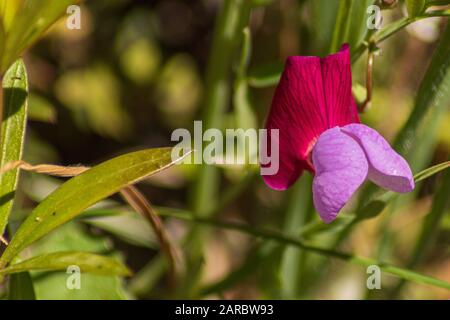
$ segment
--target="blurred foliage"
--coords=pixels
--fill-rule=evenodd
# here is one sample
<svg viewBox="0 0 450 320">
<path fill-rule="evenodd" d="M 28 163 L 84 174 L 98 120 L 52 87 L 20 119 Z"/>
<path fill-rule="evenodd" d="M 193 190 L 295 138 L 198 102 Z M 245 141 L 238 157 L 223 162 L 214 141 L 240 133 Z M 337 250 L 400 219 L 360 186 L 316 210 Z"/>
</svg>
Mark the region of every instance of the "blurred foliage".
<svg viewBox="0 0 450 320">
<path fill-rule="evenodd" d="M 28 125 L 23 158 L 31 163 L 94 164 L 131 150 L 174 145 L 170 140 L 171 130 L 182 127 L 191 129 L 193 121 L 203 118 L 202 107 L 207 108 L 213 94 L 206 70 L 212 54 L 229 53 L 229 64 L 217 86 L 223 108 L 218 116 L 228 127 L 262 128 L 285 58 L 289 55 L 326 55 L 346 41 L 351 43 L 352 54 L 359 48 L 363 48 L 353 66 L 353 89 L 358 101 L 365 99 L 366 44 L 372 33 L 366 26 L 368 0 L 253 0 L 251 16 L 246 31 L 238 31 L 231 53 L 225 40 L 217 45 L 217 53 L 211 51 L 222 0 L 174 0 L 135 1 L 131 0 L 85 1 L 81 4 L 82 30 L 68 30 L 64 18 L 50 29 L 40 41 L 36 41 L 73 1 L 0 0 L 0 50 L 2 74 L 31 44 L 35 44 L 24 56 L 30 83 Z M 374 196 L 377 201 L 388 200 L 382 205 L 355 213 L 358 197 L 344 209 L 344 213 L 329 226 L 319 222 L 311 203 L 311 177 L 305 176 L 287 193 L 270 191 L 255 174 L 252 166 L 218 166 L 218 200 L 204 199 L 217 220 L 238 221 L 253 227 L 274 229 L 309 245 L 351 252 L 359 256 L 376 257 L 406 268 L 420 238 L 425 239 L 422 226 L 436 215 L 441 221 L 433 221 L 433 242 L 427 246 L 428 253 L 413 270 L 450 282 L 450 212 L 448 206 L 436 207 L 435 197 L 442 204 L 444 180 L 440 173 L 421 182 L 413 195 L 399 196 L 395 201 L 375 189 Z M 443 95 L 449 91 L 448 81 L 437 81 L 440 70 L 448 70 L 448 57 L 442 56 L 428 77 L 432 80 L 416 98 L 439 41 L 448 42 L 447 17 L 419 18 L 431 10 L 448 10 L 448 6 L 428 8 L 432 5 L 449 5 L 448 1 L 428 1 L 404 0 L 395 7 L 383 10 L 383 30 L 409 18 L 418 20 L 379 43 L 374 66 L 373 107 L 361 116 L 363 122 L 375 128 L 392 142 L 415 110 L 422 126 L 413 139 L 415 172 L 448 160 L 450 152 L 450 103 Z M 175 295 L 167 280 L 168 265 L 149 226 L 118 197 L 114 196 L 88 209 L 76 219 L 60 227 L 25 251 L 21 260 L 44 253 L 63 251 L 86 251 L 118 258 L 132 269 L 136 275 L 129 279 L 88 274 L 82 276 L 82 290 L 68 290 L 65 285 L 67 274 L 63 272 L 36 272 L 15 274 L 10 280 L 11 298 L 33 298 L 33 289 L 36 299 L 84 299 L 171 298 Z M 383 290 L 366 293 L 366 268 L 354 267 L 297 247 L 287 247 L 273 240 L 261 240 L 215 225 L 213 231 L 200 244 L 204 267 L 196 287 L 194 298 L 327 298 L 386 298 L 399 282 L 383 274 Z M 198 175 L 199 167 L 183 166 L 165 171 L 142 184 L 141 189 L 164 217 L 164 226 L 176 244 L 180 258 L 195 250 L 184 238 L 192 222 L 176 219 L 177 215 L 189 216 L 195 194 L 191 183 Z M 9 237 L 36 205 L 64 182 L 24 172 L 17 188 Z M 449 290 L 409 282 L 394 297 L 449 299 Z M 438 112 L 423 113 L 434 95 Z"/>
</svg>

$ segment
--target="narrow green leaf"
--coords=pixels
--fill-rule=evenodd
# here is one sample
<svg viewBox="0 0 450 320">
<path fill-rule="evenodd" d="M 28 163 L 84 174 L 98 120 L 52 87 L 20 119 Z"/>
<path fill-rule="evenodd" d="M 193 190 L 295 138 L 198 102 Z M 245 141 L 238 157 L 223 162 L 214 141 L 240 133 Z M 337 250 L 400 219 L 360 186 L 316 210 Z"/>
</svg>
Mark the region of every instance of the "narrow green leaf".
<svg viewBox="0 0 450 320">
<path fill-rule="evenodd" d="M 16 15 L 20 7 L 23 3 L 23 0 L 0 0 L 0 18 L 1 18 L 3 22 L 4 28 L 7 32 L 11 26 L 12 22 Z"/>
<path fill-rule="evenodd" d="M 8 300 L 36 300 L 35 290 L 34 289 L 32 280 L 29 272 L 21 272 L 11 275 L 9 281 L 9 285 Z"/>
<path fill-rule="evenodd" d="M 314 40 L 311 44 L 315 47 L 311 50 L 322 56 L 326 55 L 328 52 L 335 27 L 335 22 L 339 6 L 340 0 L 316 0 L 312 1 L 305 1 L 305 4 L 309 10 L 308 15 L 311 31 L 314 36 Z"/>
<path fill-rule="evenodd" d="M 80 290 L 75 290 L 71 289 L 76 283 L 76 279 L 68 274 L 66 270 L 49 272 L 41 271 L 30 271 L 37 300 L 95 300 L 99 299 L 106 300 L 122 300 L 127 298 L 127 292 L 124 286 L 123 279 L 119 276 L 108 276 L 85 273 L 80 275 Z M 55 252 L 88 252 L 101 255 L 108 253 L 108 257 L 115 258 L 122 262 L 120 253 L 112 247 L 109 239 L 95 234 L 89 233 L 83 225 L 76 220 L 72 220 L 58 228 L 57 232 L 54 232 L 34 243 L 26 252 L 32 257 Z M 70 282 L 70 286 L 67 286 L 68 281 Z"/>
<path fill-rule="evenodd" d="M 3 116 L 0 141 L 0 167 L 5 166 L 8 162 L 16 161 L 21 159 L 25 134 L 27 115 L 27 109 L 28 87 L 26 70 L 23 61 L 19 60 L 12 65 L 5 75 L 3 82 Z M 19 170 L 12 170 L 0 175 L 0 234 L 3 234 L 12 208 L 19 174 Z"/>
<path fill-rule="evenodd" d="M 350 11 L 353 0 L 342 0 L 339 2 L 339 6 L 337 15 L 331 44 L 329 52 L 334 52 L 338 51 L 341 44 L 347 39 L 350 25 Z"/>
<path fill-rule="evenodd" d="M 295 236 L 299 229 L 305 225 L 308 219 L 308 214 L 312 211 L 311 195 L 312 175 L 306 175 L 293 186 L 288 203 L 288 206 L 284 220 L 283 233 Z M 298 299 L 302 286 L 302 274 L 305 256 L 305 252 L 296 248 L 284 248 L 284 250 L 280 250 L 276 247 L 277 251 L 282 251 L 282 257 L 279 262 L 279 275 L 281 286 L 280 294 L 283 299 Z"/>
<path fill-rule="evenodd" d="M 351 5 L 350 14 L 348 37 L 345 41 L 349 43 L 352 51 L 357 48 L 364 38 L 367 32 L 367 20 L 368 18 L 367 9 L 370 5 L 374 3 L 374 0 L 353 0 Z"/>
<path fill-rule="evenodd" d="M 123 155 L 100 164 L 81 174 L 69 180 L 51 194 L 35 208 L 28 218 L 21 225 L 0 259 L 0 266 L 4 266 L 23 249 L 59 226 L 81 214 L 87 208 L 99 201 L 117 192 L 123 187 L 137 182 L 149 176 L 167 168 L 174 164 L 171 158 L 172 147 L 139 151 Z"/>
<path fill-rule="evenodd" d="M 428 7 L 433 6 L 439 6 L 450 5 L 450 0 L 427 0 L 426 2 L 426 6 Z"/>
<path fill-rule="evenodd" d="M 5 43 L 6 35 L 3 24 L 2 19 L 0 16 L 0 62 L 1 64 L 4 49 Z M 3 70 L 0 70 L 0 77 L 2 76 L 3 72 Z"/>
<path fill-rule="evenodd" d="M 363 220 L 372 218 L 380 214 L 389 203 L 389 202 L 395 198 L 399 194 L 392 192 L 388 191 L 379 196 L 375 199 L 371 201 L 358 210 L 357 220 Z M 449 161 L 433 166 L 422 171 L 413 176 L 416 184 L 450 167 L 450 161 Z"/>
<path fill-rule="evenodd" d="M 30 46 L 60 17 L 64 14 L 69 6 L 79 2 L 78 0 L 23 0 L 23 4 L 20 8 L 20 14 L 15 15 L 13 19 L 9 22 L 10 32 L 8 32 L 5 47 L 4 54 L 1 59 L 0 69 L 0 73 L 6 70 L 12 62 L 13 62 L 21 55 L 24 50 Z M 12 0 L 4 0 L 9 2 Z"/>
<path fill-rule="evenodd" d="M 427 113 L 435 109 L 434 112 L 440 109 L 444 109 L 450 100 L 450 25 L 447 26 L 442 36 L 440 42 L 434 53 L 432 61 L 429 66 L 419 89 L 413 111 L 404 125 L 395 141 L 394 146 L 402 155 L 407 155 L 416 143 L 415 139 L 422 124 L 425 120 Z"/>
<path fill-rule="evenodd" d="M 413 18 L 421 14 L 425 8 L 426 1 L 424 0 L 406 0 L 406 5 L 409 17 Z"/>
<path fill-rule="evenodd" d="M 426 169 L 420 172 L 414 176 L 415 181 L 416 183 L 425 179 L 445 169 L 450 167 L 450 161 L 446 161 L 446 162 L 441 163 Z"/>
<path fill-rule="evenodd" d="M 153 230 L 140 214 L 133 212 L 120 212 L 119 214 L 112 212 L 110 216 L 96 217 L 85 219 L 82 221 L 84 222 L 108 232 L 131 244 L 154 249 L 158 247 L 158 243 Z"/>
<path fill-rule="evenodd" d="M 328 224 L 325 224 L 321 221 L 315 221 L 310 223 L 306 225 L 301 228 L 299 233 L 301 238 L 308 238 L 319 234 L 331 232 L 337 232 L 341 230 L 347 226 L 355 220 L 354 216 L 346 215 L 340 215 L 332 222 Z"/>
<path fill-rule="evenodd" d="M 114 259 L 95 254 L 84 252 L 57 252 L 53 253 L 45 254 L 25 260 L 16 264 L 11 265 L 3 270 L 0 270 L 0 274 L 12 274 L 27 271 L 34 271 L 38 270 L 45 271 L 50 271 L 65 270 L 70 266 L 75 266 L 79 267 L 82 273 L 91 273 L 100 275 L 111 276 L 115 275 L 120 276 L 129 276 L 131 273 L 128 268 L 121 263 Z"/>
</svg>

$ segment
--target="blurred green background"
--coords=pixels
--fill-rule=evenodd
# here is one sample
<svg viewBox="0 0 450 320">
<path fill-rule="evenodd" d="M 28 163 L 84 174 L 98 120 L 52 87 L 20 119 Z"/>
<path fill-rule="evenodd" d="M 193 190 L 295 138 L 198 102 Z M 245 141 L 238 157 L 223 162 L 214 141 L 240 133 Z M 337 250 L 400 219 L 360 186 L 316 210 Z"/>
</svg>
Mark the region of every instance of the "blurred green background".
<svg viewBox="0 0 450 320">
<path fill-rule="evenodd" d="M 24 159 L 31 163 L 47 163 L 92 165 L 132 150 L 175 145 L 169 140 L 175 128 L 192 128 L 194 120 L 202 119 L 202 110 L 209 89 L 205 77 L 215 26 L 221 5 L 219 0 L 95 0 L 82 3 L 82 30 L 68 30 L 62 18 L 24 57 L 29 74 L 31 90 L 29 120 Z M 383 274 L 382 290 L 366 291 L 366 269 L 250 237 L 231 231 L 212 229 L 204 243 L 203 267 L 195 297 L 251 299 L 258 298 L 313 298 L 338 299 L 387 298 L 398 280 Z M 134 272 L 134 277 L 123 279 L 86 275 L 80 291 L 64 289 L 66 273 L 32 273 L 37 297 L 54 299 L 93 298 L 171 298 L 177 290 L 169 284 L 166 273 L 167 267 L 151 230 L 116 196 L 89 210 L 95 211 L 95 218 L 82 218 L 60 228 L 28 250 L 34 253 L 70 249 L 96 251 L 121 257 Z M 326 55 L 329 50 L 339 4 L 338 0 L 276 0 L 255 2 L 250 19 L 252 50 L 248 70 L 250 76 L 249 101 L 250 111 L 244 120 L 252 125 L 263 126 L 274 89 L 274 85 L 263 87 L 252 84 L 251 77 L 277 70 L 288 55 Z M 446 23 L 446 18 L 429 18 L 415 23 L 381 44 L 379 55 L 375 56 L 373 101 L 370 109 L 361 119 L 392 141 L 410 114 L 421 82 Z M 291 234 L 307 223 L 318 219 L 313 211 L 309 187 L 312 178 L 305 174 L 293 189 L 284 193 L 272 191 L 264 185 L 255 167 L 220 167 L 220 191 L 238 189 L 232 202 L 221 207 L 216 217 L 224 220 L 241 221 L 258 226 L 270 226 Z M 406 266 L 425 217 L 431 209 L 434 194 L 440 186 L 441 174 L 419 184 L 414 195 L 406 196 L 375 218 L 358 225 L 339 247 L 356 254 Z M 189 210 L 194 197 L 192 188 L 201 166 L 176 166 L 140 184 L 141 189 L 152 203 L 163 212 L 169 208 Z M 414 172 L 447 160 L 450 153 L 450 117 L 448 98 L 438 115 L 429 115 L 426 133 L 412 166 Z M 444 221 L 436 231 L 436 241 L 418 270 L 440 279 L 450 281 L 450 218 L 447 207 Z M 17 222 L 46 195 L 65 180 L 27 173 L 22 173 L 14 218 Z M 407 298 L 449 299 L 449 291 L 429 286 L 409 283 L 396 297 Z M 230 96 L 225 102 L 226 112 L 220 116 L 226 127 L 235 127 L 239 101 Z M 191 225 L 167 217 L 165 226 L 172 239 L 181 240 Z M 365 85 L 366 54 L 353 67 L 354 84 Z M 337 230 L 313 235 L 309 241 L 322 246 L 334 244 Z M 401 3 L 395 9 L 383 11 L 384 25 L 401 18 L 406 12 Z M 100 212 L 110 210 L 126 211 L 126 215 L 102 217 Z M 193 250 L 184 244 L 180 246 L 180 265 L 184 265 L 182 252 Z M 239 46 L 231 56 L 239 58 Z M 243 182 L 241 178 L 246 175 L 250 177 Z"/>
</svg>

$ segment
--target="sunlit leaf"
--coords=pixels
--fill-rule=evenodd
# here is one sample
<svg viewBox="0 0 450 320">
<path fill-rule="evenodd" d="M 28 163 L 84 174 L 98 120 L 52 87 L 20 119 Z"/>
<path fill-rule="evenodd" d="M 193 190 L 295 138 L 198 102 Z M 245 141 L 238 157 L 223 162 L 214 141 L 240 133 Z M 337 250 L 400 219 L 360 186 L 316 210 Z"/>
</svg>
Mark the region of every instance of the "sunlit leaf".
<svg viewBox="0 0 450 320">
<path fill-rule="evenodd" d="M 0 274 L 9 274 L 18 273 L 26 271 L 34 271 L 38 270 L 45 271 L 50 271 L 65 270 L 70 266 L 76 266 L 80 268 L 80 272 L 85 273 L 91 273 L 101 275 L 109 275 L 126 276 L 130 275 L 130 270 L 121 263 L 114 259 L 107 257 L 85 252 L 57 252 L 42 255 L 25 260 L 16 264 L 13 264 L 4 269 L 0 270 Z"/>
<path fill-rule="evenodd" d="M 35 208 L 28 218 L 21 225 L 0 259 L 0 265 L 4 266 L 23 249 L 59 226 L 81 214 L 87 208 L 99 201 L 117 192 L 123 187 L 137 182 L 174 164 L 171 157 L 171 148 L 144 150 L 126 154 L 102 163 L 79 175 L 69 180 L 51 194 Z"/>
<path fill-rule="evenodd" d="M 20 60 L 13 64 L 6 74 L 3 80 L 3 116 L 0 141 L 0 168 L 10 162 L 20 160 L 22 156 L 23 147 L 27 117 L 27 109 L 28 89 L 27 76 L 25 66 L 23 62 Z M 17 170 L 12 170 L 0 175 L 0 235 L 4 232 L 13 203 L 17 184 L 19 171 Z"/>
<path fill-rule="evenodd" d="M 9 22 L 9 26 L 10 30 L 7 34 L 4 53 L 1 59 L 0 70 L 0 74 L 4 71 L 21 55 L 23 51 L 34 43 L 55 21 L 65 13 L 69 5 L 77 3 L 79 0 L 23 0 L 23 4 L 20 8 L 20 14 L 15 15 L 13 20 Z M 8 3 L 12 0 L 6 0 Z"/>
</svg>

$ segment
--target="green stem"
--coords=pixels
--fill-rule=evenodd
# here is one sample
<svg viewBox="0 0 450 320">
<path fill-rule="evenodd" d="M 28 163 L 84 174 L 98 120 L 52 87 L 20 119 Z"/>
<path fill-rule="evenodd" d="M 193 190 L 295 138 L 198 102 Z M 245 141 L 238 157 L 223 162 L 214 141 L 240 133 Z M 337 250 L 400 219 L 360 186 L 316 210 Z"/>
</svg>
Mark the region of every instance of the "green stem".
<svg viewBox="0 0 450 320">
<path fill-rule="evenodd" d="M 230 83 L 229 79 L 236 47 L 240 38 L 241 33 L 243 26 L 247 23 L 249 15 L 249 1 L 243 0 L 226 0 L 221 11 L 216 28 L 213 41 L 212 50 L 207 70 L 206 82 L 207 86 L 205 92 L 206 92 L 205 105 L 203 112 L 203 130 L 210 128 L 222 128 L 222 117 L 229 102 L 230 94 Z M 218 175 L 217 168 L 205 164 L 200 167 L 198 180 L 194 188 L 194 200 L 192 206 L 194 213 L 199 216 L 205 216 L 213 207 L 218 187 Z"/>
<path fill-rule="evenodd" d="M 215 29 L 211 53 L 207 69 L 205 106 L 203 112 L 203 130 L 210 128 L 221 128 L 223 115 L 230 100 L 230 75 L 236 51 L 243 27 L 248 23 L 251 2 L 247 0 L 225 0 L 219 15 Z M 208 217 L 212 212 L 217 199 L 220 183 L 220 176 L 217 168 L 203 163 L 199 169 L 198 178 L 194 186 L 193 193 L 192 211 L 196 217 Z M 207 235 L 205 230 L 195 227 L 188 234 L 188 248 L 186 282 L 181 294 L 185 297 L 191 297 L 195 290 L 202 270 L 203 242 Z"/>
<path fill-rule="evenodd" d="M 408 17 L 405 17 L 390 24 L 385 27 L 380 31 L 372 35 L 368 40 L 364 42 L 357 48 L 355 50 L 352 56 L 352 62 L 354 63 L 366 50 L 369 46 L 370 43 L 377 45 L 411 24 L 417 21 L 428 18 L 433 17 L 446 17 L 450 16 L 450 10 L 435 10 L 423 14 L 412 19 Z"/>
<path fill-rule="evenodd" d="M 235 223 L 213 220 L 206 218 L 197 217 L 175 212 L 167 212 L 163 215 L 208 226 L 213 227 L 237 231 L 259 238 L 267 240 L 272 240 L 284 245 L 290 245 L 317 254 L 346 261 L 350 263 L 366 267 L 373 265 L 377 265 L 383 271 L 387 273 L 398 277 L 402 279 L 418 283 L 425 284 L 450 290 L 450 283 L 408 270 L 384 263 L 368 258 L 356 256 L 346 253 L 330 249 L 323 248 L 307 244 L 296 238 L 291 236 L 286 236 L 275 230 L 259 228 L 255 228 L 244 223 Z"/>
</svg>

